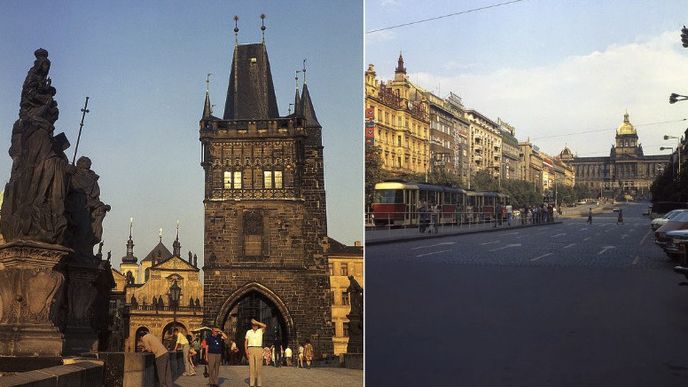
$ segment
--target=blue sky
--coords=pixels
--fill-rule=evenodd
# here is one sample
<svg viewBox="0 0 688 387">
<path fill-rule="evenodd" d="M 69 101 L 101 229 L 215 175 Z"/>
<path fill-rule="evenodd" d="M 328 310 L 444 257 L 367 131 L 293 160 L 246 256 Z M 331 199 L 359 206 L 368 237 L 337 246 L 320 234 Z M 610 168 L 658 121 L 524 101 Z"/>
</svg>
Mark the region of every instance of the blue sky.
<svg viewBox="0 0 688 387">
<path fill-rule="evenodd" d="M 688 126 L 688 122 L 680 121 L 688 116 L 688 103 L 669 105 L 668 96 L 673 92 L 688 94 L 688 49 L 681 47 L 680 30 L 686 22 L 686 2 L 638 0 L 610 1 L 578 0 L 574 1 L 526 0 L 518 3 L 401 28 L 366 34 L 365 62 L 374 64 L 380 80 L 391 79 L 400 50 L 411 80 L 444 97 L 451 91 L 461 95 L 466 106 L 477 109 L 495 120 L 499 117 L 515 126 L 519 140 L 530 139 L 550 154 L 558 154 L 566 144 L 581 156 L 607 156 L 614 139 L 614 130 L 622 121 L 626 108 L 637 129 L 646 154 L 658 154 L 660 145 L 673 145 L 662 140 L 663 134 L 680 135 Z M 370 0 L 366 2 L 366 31 L 412 21 L 476 8 L 502 2 L 497 0 L 444 1 Z M 572 133 L 598 131 L 594 134 L 578 135 Z"/>
<path fill-rule="evenodd" d="M 11 128 L 18 116 L 21 85 L 34 60 L 33 51 L 40 47 L 47 49 L 52 63 L 50 75 L 57 90 L 60 117 L 56 124 L 56 133 L 64 131 L 73 145 L 67 152 L 71 160 L 85 96 L 91 97 L 78 155 L 88 155 L 93 160 L 93 169 L 100 175 L 101 199 L 113 206 L 104 223 L 104 251 L 112 250 L 113 261 L 117 266 L 125 252 L 129 218 L 134 217 L 135 254 L 142 258 L 158 242 L 158 229 L 163 227 L 163 241 L 171 249 L 176 219 L 180 220 L 180 238 L 184 256 L 189 249 L 196 252 L 202 261 L 203 241 L 203 173 L 199 160 L 198 122 L 202 113 L 206 73 L 213 73 L 210 86 L 211 100 L 220 116 L 224 106 L 233 44 L 233 15 L 239 15 L 239 42 L 243 43 L 260 42 L 260 13 L 267 14 L 265 36 L 281 115 L 285 115 L 294 94 L 294 71 L 301 68 L 302 60 L 307 58 L 309 88 L 323 133 L 329 235 L 349 245 L 362 238 L 363 197 L 362 126 L 362 97 L 363 7 L 360 1 L 314 1 L 207 1 L 199 2 L 177 1 L 60 1 L 3 1 L 0 5 L 0 144 L 0 181 L 9 180 L 10 160 L 6 152 L 9 147 Z"/>
</svg>

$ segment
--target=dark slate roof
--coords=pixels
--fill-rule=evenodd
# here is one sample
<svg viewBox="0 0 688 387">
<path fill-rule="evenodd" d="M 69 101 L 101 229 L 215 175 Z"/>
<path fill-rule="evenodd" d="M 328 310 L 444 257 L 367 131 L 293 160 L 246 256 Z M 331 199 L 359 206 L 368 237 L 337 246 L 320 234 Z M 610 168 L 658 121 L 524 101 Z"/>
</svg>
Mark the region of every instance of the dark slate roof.
<svg viewBox="0 0 688 387">
<path fill-rule="evenodd" d="M 349 246 L 345 245 L 338 241 L 328 236 L 329 249 L 328 254 L 336 254 L 359 255 L 363 255 L 363 246 Z"/>
<path fill-rule="evenodd" d="M 142 261 L 151 261 L 155 258 L 163 261 L 169 259 L 173 254 L 166 248 L 162 242 L 159 242 L 149 253 Z"/>
<path fill-rule="evenodd" d="M 322 128 L 318 121 L 315 112 L 308 89 L 307 85 L 304 83 L 301 99 L 301 103 L 302 115 L 306 121 L 306 127 L 313 127 Z"/>
<path fill-rule="evenodd" d="M 276 99 L 266 47 L 263 43 L 236 45 L 234 52 L 223 119 L 227 120 L 240 119 L 270 119 L 279 117 Z"/>
</svg>

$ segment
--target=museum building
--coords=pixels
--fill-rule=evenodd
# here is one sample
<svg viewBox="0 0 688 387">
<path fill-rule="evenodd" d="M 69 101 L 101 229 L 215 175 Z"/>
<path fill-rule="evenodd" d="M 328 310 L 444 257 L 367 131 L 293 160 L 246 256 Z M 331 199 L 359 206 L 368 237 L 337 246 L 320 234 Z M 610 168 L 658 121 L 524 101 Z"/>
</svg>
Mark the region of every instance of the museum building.
<svg viewBox="0 0 688 387">
<path fill-rule="evenodd" d="M 605 196 L 642 198 L 647 196 L 651 185 L 657 175 L 661 174 L 669 161 L 671 155 L 645 155 L 642 146 L 638 141 L 638 133 L 630 121 L 629 114 L 625 112 L 623 121 L 616 130 L 615 143 L 611 148 L 609 157 L 576 157 L 569 148 L 565 147 L 560 154 L 560 160 L 572 166 L 575 170 L 576 185 L 581 185 L 600 192 Z"/>
</svg>

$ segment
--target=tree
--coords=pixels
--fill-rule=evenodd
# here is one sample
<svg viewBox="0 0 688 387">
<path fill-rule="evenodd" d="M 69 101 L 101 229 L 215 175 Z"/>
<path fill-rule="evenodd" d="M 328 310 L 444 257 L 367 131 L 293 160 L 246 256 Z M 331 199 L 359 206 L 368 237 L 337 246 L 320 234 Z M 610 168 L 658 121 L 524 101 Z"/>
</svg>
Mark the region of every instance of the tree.
<svg viewBox="0 0 688 387">
<path fill-rule="evenodd" d="M 366 146 L 365 151 L 365 200 L 366 210 L 370 210 L 370 206 L 373 202 L 374 198 L 374 192 L 375 184 L 390 178 L 390 174 L 386 171 L 382 169 L 382 160 L 380 147 L 376 146 Z"/>
</svg>

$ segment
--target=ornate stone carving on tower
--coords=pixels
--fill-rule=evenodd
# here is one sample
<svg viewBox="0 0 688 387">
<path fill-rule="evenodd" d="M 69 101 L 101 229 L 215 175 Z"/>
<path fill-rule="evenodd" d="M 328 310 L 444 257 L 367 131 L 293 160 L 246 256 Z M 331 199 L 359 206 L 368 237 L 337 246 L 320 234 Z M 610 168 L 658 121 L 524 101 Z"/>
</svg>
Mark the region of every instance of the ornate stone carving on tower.
<svg viewBox="0 0 688 387">
<path fill-rule="evenodd" d="M 325 251 L 327 238 L 321 128 L 316 116 L 305 76 L 301 93 L 296 95 L 294 113 L 283 117 L 279 116 L 266 45 L 262 43 L 235 45 L 223 118 L 213 117 L 207 92 L 200 127 L 200 139 L 202 146 L 202 164 L 205 174 L 205 267 L 205 315 L 207 323 L 221 325 L 235 341 L 242 343 L 251 318 L 258 319 L 277 329 L 283 343 L 293 346 L 310 338 L 319 353 L 332 353 L 329 281 Z M 266 340 L 271 341 L 274 329 L 266 331 Z"/>
<path fill-rule="evenodd" d="M 56 92 L 48 75 L 51 64 L 46 50 L 40 48 L 34 52 L 36 59 L 28 73 L 22 89 L 19 118 L 14 125 L 9 153 L 12 160 L 11 177 L 5 188 L 0 225 L 6 244 L 0 245 L 0 356 L 0 371 L 13 371 L 12 367 L 27 358 L 32 364 L 21 364 L 22 368 L 41 367 L 59 360 L 60 355 L 97 349 L 99 331 L 108 328 L 98 317 L 107 314 L 107 294 L 112 285 L 109 264 L 93 254 L 93 246 L 101 241 L 102 221 L 110 207 L 99 201 L 98 176 L 90 170 L 90 160 L 81 157 L 77 166 L 70 165 L 64 152 L 70 145 L 64 133 L 53 136 L 54 126 L 59 114 L 54 96 Z"/>
</svg>

